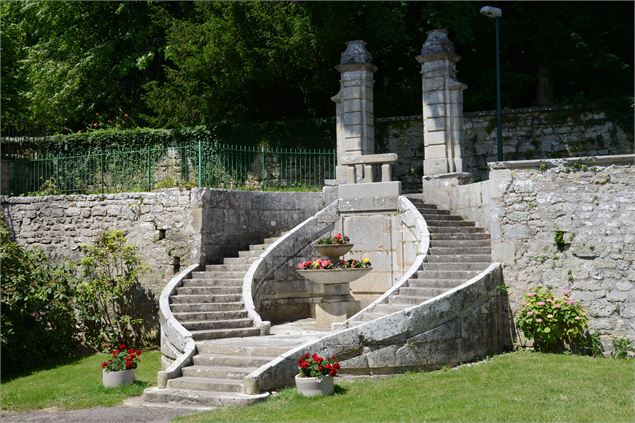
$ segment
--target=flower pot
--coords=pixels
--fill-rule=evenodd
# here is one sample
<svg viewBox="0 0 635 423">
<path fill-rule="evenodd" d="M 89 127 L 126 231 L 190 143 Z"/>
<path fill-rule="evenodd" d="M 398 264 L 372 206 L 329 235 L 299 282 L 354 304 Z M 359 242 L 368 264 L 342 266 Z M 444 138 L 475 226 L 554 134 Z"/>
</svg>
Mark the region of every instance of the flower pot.
<svg viewBox="0 0 635 423">
<path fill-rule="evenodd" d="M 321 254 L 328 257 L 334 263 L 336 263 L 339 257 L 343 256 L 351 250 L 354 244 L 316 244 L 315 247 L 318 251 Z"/>
<path fill-rule="evenodd" d="M 129 370 L 111 372 L 104 370 L 103 375 L 102 382 L 105 387 L 115 387 L 120 385 L 134 383 L 135 381 L 135 369 L 127 369 Z"/>
<path fill-rule="evenodd" d="M 302 377 L 296 374 L 295 378 L 296 386 L 298 391 L 301 395 L 309 397 L 323 395 L 331 395 L 334 391 L 334 378 L 328 375 L 321 378 L 309 377 Z"/>
<path fill-rule="evenodd" d="M 371 268 L 352 268 L 348 269 L 334 269 L 312 270 L 307 269 L 303 270 L 297 270 L 298 273 L 304 277 L 314 282 L 322 284 L 334 284 L 349 283 L 358 279 L 365 275 L 373 269 Z"/>
</svg>

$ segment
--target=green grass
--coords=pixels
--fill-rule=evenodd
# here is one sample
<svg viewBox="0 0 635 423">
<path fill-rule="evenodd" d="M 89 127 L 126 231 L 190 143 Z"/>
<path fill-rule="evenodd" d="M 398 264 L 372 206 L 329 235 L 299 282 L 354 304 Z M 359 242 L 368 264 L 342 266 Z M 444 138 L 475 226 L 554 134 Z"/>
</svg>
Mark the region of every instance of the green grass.
<svg viewBox="0 0 635 423">
<path fill-rule="evenodd" d="M 517 352 L 499 356 L 477 365 L 426 373 L 411 373 L 381 380 L 368 380 L 338 383 L 336 395 L 328 397 L 306 398 L 299 396 L 294 389 L 286 389 L 267 401 L 248 407 L 234 407 L 178 418 L 178 422 L 388 422 L 400 421 L 421 422 L 429 421 L 480 422 L 635 422 L 635 360 L 620 360 L 562 355 L 553 355 L 525 352 Z"/>
<path fill-rule="evenodd" d="M 114 388 L 106 388 L 101 385 L 102 375 L 101 363 L 107 354 L 94 354 L 54 368 L 35 372 L 27 376 L 16 378 L 0 385 L 0 405 L 1 409 L 18 410 L 28 410 L 55 407 L 63 409 L 72 409 L 87 408 L 99 406 L 112 406 L 120 404 L 122 400 L 128 397 L 141 395 L 144 388 L 156 385 L 156 376 L 160 366 L 160 352 L 154 351 L 142 353 L 141 362 L 136 370 L 137 383 Z"/>
</svg>

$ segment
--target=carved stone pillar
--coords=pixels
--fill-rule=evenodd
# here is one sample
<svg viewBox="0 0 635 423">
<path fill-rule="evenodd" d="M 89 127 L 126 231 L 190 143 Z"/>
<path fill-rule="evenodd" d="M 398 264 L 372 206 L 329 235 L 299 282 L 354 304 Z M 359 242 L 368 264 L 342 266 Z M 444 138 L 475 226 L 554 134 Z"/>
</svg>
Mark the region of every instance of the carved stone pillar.
<svg viewBox="0 0 635 423">
<path fill-rule="evenodd" d="M 428 38 L 422 46 L 421 55 L 416 58 L 421 65 L 422 83 L 424 153 L 423 176 L 463 172 L 463 143 L 464 137 L 463 114 L 463 91 L 467 86 L 456 80 L 456 63 L 461 58 L 455 52 L 454 46 L 449 39 L 447 29 L 436 29 L 428 32 Z"/>
<path fill-rule="evenodd" d="M 340 91 L 332 99 L 336 104 L 337 163 L 336 176 L 338 184 L 346 183 L 346 166 L 342 166 L 341 159 L 347 156 L 356 156 L 374 153 L 374 139 L 373 74 L 378 68 L 371 63 L 372 57 L 365 47 L 366 43 L 360 40 L 346 42 L 347 48 L 342 54 L 340 64 L 334 68 L 341 73 L 340 84 Z M 361 177 L 362 171 L 356 173 Z"/>
</svg>

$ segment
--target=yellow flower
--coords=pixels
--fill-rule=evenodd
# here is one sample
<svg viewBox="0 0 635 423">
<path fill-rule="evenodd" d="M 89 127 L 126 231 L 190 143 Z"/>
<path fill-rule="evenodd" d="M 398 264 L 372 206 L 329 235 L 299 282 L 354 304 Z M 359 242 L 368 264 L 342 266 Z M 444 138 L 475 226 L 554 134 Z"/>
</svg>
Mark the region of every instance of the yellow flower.
<svg viewBox="0 0 635 423">
<path fill-rule="evenodd" d="M 370 263 L 370 262 L 369 258 L 363 258 L 362 262 L 365 263 Z"/>
</svg>

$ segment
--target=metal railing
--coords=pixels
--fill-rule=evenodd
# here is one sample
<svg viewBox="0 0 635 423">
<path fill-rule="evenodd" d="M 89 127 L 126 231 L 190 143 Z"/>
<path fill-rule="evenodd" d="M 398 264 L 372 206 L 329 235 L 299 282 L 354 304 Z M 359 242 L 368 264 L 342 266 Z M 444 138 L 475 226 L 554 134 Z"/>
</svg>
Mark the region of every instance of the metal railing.
<svg viewBox="0 0 635 423">
<path fill-rule="evenodd" d="M 133 150 L 109 150 L 95 151 L 82 155 L 60 155 L 32 158 L 14 158 L 7 160 L 12 163 L 13 195 L 32 193 L 48 194 L 79 193 L 109 193 L 139 191 L 150 191 L 161 188 L 178 187 L 188 188 L 193 186 L 236 189 L 317 188 L 322 186 L 325 180 L 335 176 L 336 156 L 334 149 L 308 149 L 242 146 L 213 143 L 200 141 L 184 145 L 154 146 Z"/>
</svg>

